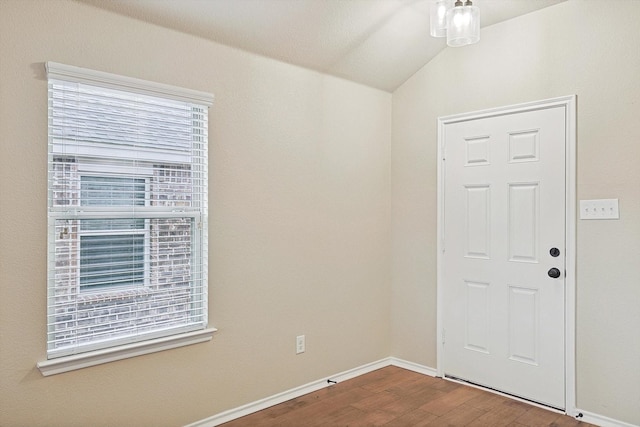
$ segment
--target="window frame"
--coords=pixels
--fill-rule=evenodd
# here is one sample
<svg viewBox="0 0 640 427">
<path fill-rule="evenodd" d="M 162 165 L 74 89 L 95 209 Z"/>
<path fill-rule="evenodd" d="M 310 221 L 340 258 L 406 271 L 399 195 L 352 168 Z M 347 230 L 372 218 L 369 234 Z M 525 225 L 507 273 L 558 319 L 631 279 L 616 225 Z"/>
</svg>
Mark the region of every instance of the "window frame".
<svg viewBox="0 0 640 427">
<path fill-rule="evenodd" d="M 207 259 L 202 259 L 204 270 L 193 272 L 196 277 L 199 273 L 202 281 L 204 299 L 201 303 L 204 314 L 204 328 L 176 333 L 172 335 L 160 336 L 150 332 L 148 338 L 129 343 L 117 343 L 112 346 L 91 349 L 82 353 L 59 356 L 38 362 L 37 366 L 43 375 L 47 376 L 108 362 L 211 340 L 216 329 L 208 325 L 207 306 Z M 45 67 L 49 79 L 88 84 L 94 86 L 180 101 L 196 103 L 208 108 L 212 105 L 213 95 L 203 92 L 80 68 L 52 62 L 46 62 Z M 195 250 L 202 247 L 200 238 L 206 238 L 207 216 L 190 209 L 181 210 L 178 215 L 165 212 L 147 205 L 149 180 L 145 177 L 145 207 L 139 207 L 147 225 L 150 218 L 191 218 L 192 227 L 204 227 L 204 233 L 193 233 L 194 239 L 192 246 Z M 119 176 L 116 169 L 103 164 L 79 163 L 78 175 L 101 175 L 114 174 Z M 75 220 L 104 218 L 109 209 L 95 209 L 89 205 L 75 211 Z M 50 206 L 49 215 L 53 222 L 66 216 L 65 209 Z M 113 209 L 108 218 L 130 218 L 117 209 Z M 78 292 L 78 295 L 90 295 L 92 291 Z M 145 270 L 149 259 L 145 253 Z M 53 229 L 50 221 L 49 229 L 50 237 Z M 116 294 L 125 287 L 111 291 Z M 144 171 L 140 176 L 150 177 Z M 49 188 L 50 200 L 53 191 Z M 78 291 L 81 287 L 78 279 Z M 80 269 L 79 261 L 76 269 Z"/>
</svg>

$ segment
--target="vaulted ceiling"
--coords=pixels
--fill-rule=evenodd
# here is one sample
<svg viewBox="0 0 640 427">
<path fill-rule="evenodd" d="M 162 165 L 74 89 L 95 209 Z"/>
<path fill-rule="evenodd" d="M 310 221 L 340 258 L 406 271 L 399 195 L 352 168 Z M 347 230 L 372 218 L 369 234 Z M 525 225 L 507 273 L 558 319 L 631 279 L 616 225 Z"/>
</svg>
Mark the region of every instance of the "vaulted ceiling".
<svg viewBox="0 0 640 427">
<path fill-rule="evenodd" d="M 429 37 L 429 0 L 75 0 L 123 15 L 212 40 L 233 47 L 350 80 L 387 91 L 393 91 L 447 46 L 445 39 Z M 562 2 L 567 0 L 474 0 L 474 5 L 479 6 L 483 27 Z"/>
</svg>

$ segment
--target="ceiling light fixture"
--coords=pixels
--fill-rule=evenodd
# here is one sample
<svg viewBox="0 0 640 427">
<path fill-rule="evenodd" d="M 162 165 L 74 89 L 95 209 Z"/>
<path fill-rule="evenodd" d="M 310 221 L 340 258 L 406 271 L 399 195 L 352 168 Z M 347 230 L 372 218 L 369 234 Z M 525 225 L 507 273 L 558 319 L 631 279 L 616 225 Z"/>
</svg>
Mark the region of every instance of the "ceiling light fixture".
<svg viewBox="0 0 640 427">
<path fill-rule="evenodd" d="M 456 0 L 454 4 L 452 0 L 435 0 L 431 2 L 430 15 L 430 23 L 431 25 L 430 34 L 435 37 L 447 37 L 447 44 L 452 47 L 457 47 L 477 43 L 480 38 L 480 19 L 479 8 L 473 5 L 471 0 L 466 0 L 463 4 L 463 0 Z"/>
<path fill-rule="evenodd" d="M 434 37 L 446 37 L 447 33 L 447 13 L 453 6 L 453 0 L 432 0 L 430 7 L 430 34 Z"/>
</svg>

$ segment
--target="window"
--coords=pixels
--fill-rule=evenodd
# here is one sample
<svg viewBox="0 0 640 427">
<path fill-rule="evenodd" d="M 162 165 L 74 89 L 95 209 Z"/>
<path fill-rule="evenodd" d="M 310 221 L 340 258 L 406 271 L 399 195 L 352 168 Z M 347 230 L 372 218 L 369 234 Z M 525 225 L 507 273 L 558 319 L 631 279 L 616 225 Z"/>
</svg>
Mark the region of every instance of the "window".
<svg viewBox="0 0 640 427">
<path fill-rule="evenodd" d="M 79 259 L 80 269 L 79 277 L 80 283 L 80 292 L 113 289 L 117 287 L 132 287 L 144 284 L 149 271 L 148 253 L 145 249 L 148 245 L 148 221 L 144 219 L 87 219 L 80 221 L 80 255 Z M 145 206 L 146 194 L 146 179 L 136 178 L 105 176 L 81 176 L 80 199 L 80 206 Z"/>
<path fill-rule="evenodd" d="M 207 325 L 207 181 L 208 106 L 211 102 L 211 95 L 47 62 L 49 94 L 48 225 L 48 358 L 52 359 L 203 330 Z"/>
</svg>

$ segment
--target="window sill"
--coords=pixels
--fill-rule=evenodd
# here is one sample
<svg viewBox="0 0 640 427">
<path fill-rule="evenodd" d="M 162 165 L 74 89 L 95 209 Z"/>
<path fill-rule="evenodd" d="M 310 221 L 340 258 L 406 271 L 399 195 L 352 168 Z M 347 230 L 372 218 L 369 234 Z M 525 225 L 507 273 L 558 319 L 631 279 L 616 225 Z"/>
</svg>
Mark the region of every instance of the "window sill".
<svg viewBox="0 0 640 427">
<path fill-rule="evenodd" d="M 199 343 L 210 341 L 217 330 L 214 327 L 202 330 L 170 336 L 116 347 L 105 349 L 38 362 L 37 366 L 43 376 L 48 376 L 124 359 Z"/>
</svg>

